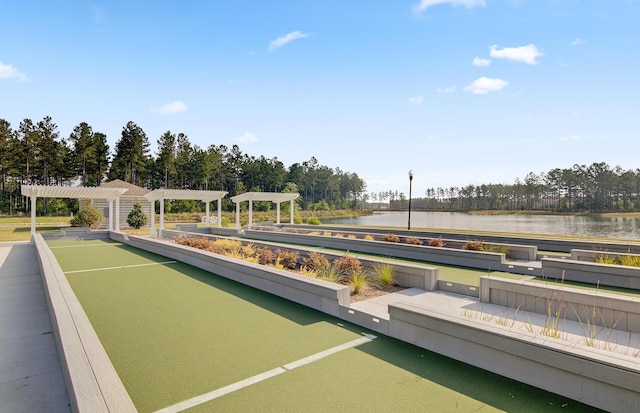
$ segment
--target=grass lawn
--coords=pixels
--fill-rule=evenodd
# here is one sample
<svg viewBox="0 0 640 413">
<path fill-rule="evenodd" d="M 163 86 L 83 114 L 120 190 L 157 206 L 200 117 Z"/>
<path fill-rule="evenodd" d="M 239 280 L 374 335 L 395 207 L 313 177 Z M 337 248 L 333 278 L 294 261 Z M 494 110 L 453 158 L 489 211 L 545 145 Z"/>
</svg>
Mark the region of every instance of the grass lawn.
<svg viewBox="0 0 640 413">
<path fill-rule="evenodd" d="M 28 241 L 30 238 L 30 226 L 31 220 L 29 216 L 0 216 L 0 242 L 23 241 Z M 70 217 L 36 217 L 36 232 L 42 232 L 59 231 L 61 226 L 69 226 Z"/>
<path fill-rule="evenodd" d="M 168 263 L 169 259 L 110 241 L 97 240 L 49 243 L 139 412 L 151 412 L 269 371 L 281 368 L 281 374 L 194 407 L 188 411 L 262 411 L 266 412 L 305 411 L 429 411 L 448 412 L 547 411 L 580 412 L 597 411 L 574 401 L 482 370 L 384 336 L 296 368 L 284 368 L 287 364 L 362 337 L 369 331 L 311 309 L 181 263 Z"/>
</svg>

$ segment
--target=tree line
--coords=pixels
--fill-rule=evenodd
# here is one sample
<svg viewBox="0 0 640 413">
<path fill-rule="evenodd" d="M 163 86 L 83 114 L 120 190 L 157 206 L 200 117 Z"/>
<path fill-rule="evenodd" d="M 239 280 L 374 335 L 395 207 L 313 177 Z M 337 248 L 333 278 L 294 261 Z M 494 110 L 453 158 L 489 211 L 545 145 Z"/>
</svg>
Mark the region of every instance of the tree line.
<svg viewBox="0 0 640 413">
<path fill-rule="evenodd" d="M 203 190 L 225 190 L 232 196 L 249 191 L 297 192 L 301 194 L 298 203 L 302 209 L 354 209 L 359 208 L 366 192 L 366 184 L 357 174 L 319 164 L 316 158 L 286 167 L 278 158 L 255 157 L 243 153 L 236 144 L 231 147 L 213 144 L 205 148 L 192 144 L 186 134 L 167 131 L 158 138 L 156 154 L 151 154 L 149 138 L 141 127 L 130 120 L 124 127 L 112 153 L 108 144 L 106 134 L 96 131 L 86 122 L 79 123 L 65 140 L 50 116 L 36 123 L 26 118 L 14 129 L 6 119 L 0 119 L 0 214 L 26 213 L 30 203 L 19 193 L 21 184 L 97 186 L 104 182 L 119 179 L 151 190 L 161 188 Z M 75 208 L 75 200 L 50 200 L 42 203 L 42 214 L 67 213 Z M 195 202 L 182 201 L 173 203 L 174 212 L 194 209 Z M 231 211 L 235 206 L 225 197 L 222 207 Z"/>
<path fill-rule="evenodd" d="M 461 211 L 470 210 L 521 210 L 559 212 L 633 212 L 640 211 L 640 169 L 624 170 L 619 166 L 612 168 L 607 163 L 599 162 L 588 166 L 576 164 L 569 168 L 556 168 L 541 174 L 529 173 L 522 179 L 516 178 L 514 184 L 489 184 L 431 188 L 426 189 L 425 196 L 412 200 L 412 207 L 433 210 Z M 408 200 L 403 193 L 387 191 L 372 196 L 380 202 L 389 201 L 391 208 L 402 209 L 407 208 Z"/>
</svg>

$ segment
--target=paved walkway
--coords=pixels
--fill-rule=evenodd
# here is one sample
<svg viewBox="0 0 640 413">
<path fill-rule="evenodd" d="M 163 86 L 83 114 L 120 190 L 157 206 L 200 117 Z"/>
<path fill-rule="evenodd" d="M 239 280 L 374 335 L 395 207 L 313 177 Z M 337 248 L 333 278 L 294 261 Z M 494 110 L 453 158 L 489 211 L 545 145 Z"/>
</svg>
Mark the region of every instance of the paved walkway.
<svg viewBox="0 0 640 413">
<path fill-rule="evenodd" d="M 6 244 L 0 243 L 0 413 L 43 412 L 70 412 L 69 401 L 55 343 L 34 247 L 25 243 Z"/>
</svg>

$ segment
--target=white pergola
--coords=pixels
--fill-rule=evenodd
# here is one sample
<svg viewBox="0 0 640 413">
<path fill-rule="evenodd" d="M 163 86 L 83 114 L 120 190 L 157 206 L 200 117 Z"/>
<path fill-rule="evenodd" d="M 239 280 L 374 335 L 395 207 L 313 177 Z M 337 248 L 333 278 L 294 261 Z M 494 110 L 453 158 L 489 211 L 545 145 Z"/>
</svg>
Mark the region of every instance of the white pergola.
<svg viewBox="0 0 640 413">
<path fill-rule="evenodd" d="M 217 221 L 218 227 L 221 227 L 221 199 L 225 197 L 228 192 L 223 191 L 190 190 L 168 189 L 155 189 L 144 196 L 152 203 L 151 214 L 151 234 L 155 235 L 155 201 L 160 200 L 160 232 L 164 231 L 164 200 L 200 200 L 206 203 L 206 227 L 210 226 L 209 214 L 210 212 L 210 202 L 217 201 Z"/>
<path fill-rule="evenodd" d="M 119 216 L 120 201 L 119 203 L 120 196 L 127 192 L 127 188 L 84 187 L 58 186 L 30 185 L 21 185 L 21 195 L 30 197 L 31 203 L 31 235 L 36 234 L 36 201 L 38 197 L 45 198 L 61 198 L 84 199 L 94 200 L 95 199 L 103 199 L 108 201 L 109 205 L 109 213 L 108 230 L 114 230 L 113 207 L 115 201 L 116 216 Z M 119 232 L 119 220 L 115 218 L 115 230 Z"/>
<path fill-rule="evenodd" d="M 277 224 L 280 224 L 280 204 L 283 202 L 290 201 L 290 223 L 294 224 L 294 200 L 299 197 L 299 193 L 286 193 L 264 192 L 249 192 L 240 194 L 230 198 L 236 205 L 236 228 L 240 229 L 240 202 L 249 201 L 248 213 L 249 211 L 249 222 L 248 226 L 251 227 L 252 223 L 252 217 L 253 201 L 269 201 L 277 204 Z"/>
</svg>

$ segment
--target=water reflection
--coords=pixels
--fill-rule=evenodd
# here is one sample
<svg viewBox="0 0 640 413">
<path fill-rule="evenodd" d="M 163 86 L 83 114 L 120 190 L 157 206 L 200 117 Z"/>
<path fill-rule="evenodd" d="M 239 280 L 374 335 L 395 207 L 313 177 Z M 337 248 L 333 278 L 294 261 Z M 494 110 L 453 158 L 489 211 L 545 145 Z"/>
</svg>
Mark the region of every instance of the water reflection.
<svg viewBox="0 0 640 413">
<path fill-rule="evenodd" d="M 506 232 L 533 234 L 553 234 L 579 236 L 630 239 L 640 239 L 640 218 L 620 217 L 585 216 L 525 215 L 477 215 L 462 213 L 411 211 L 412 227 L 454 229 Z M 393 226 L 406 228 L 408 219 L 407 212 L 399 211 L 376 212 L 372 215 L 355 218 L 344 218 L 325 222 L 335 224 L 347 224 L 367 226 Z"/>
</svg>

